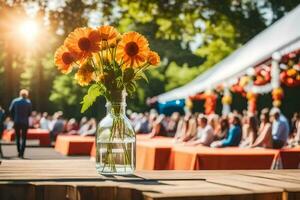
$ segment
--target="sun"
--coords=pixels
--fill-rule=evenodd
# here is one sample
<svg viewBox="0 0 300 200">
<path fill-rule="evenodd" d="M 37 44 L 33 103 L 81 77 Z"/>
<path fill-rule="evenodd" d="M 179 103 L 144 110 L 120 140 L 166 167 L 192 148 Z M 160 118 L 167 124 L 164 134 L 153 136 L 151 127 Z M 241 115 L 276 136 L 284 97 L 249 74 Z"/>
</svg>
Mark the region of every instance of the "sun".
<svg viewBox="0 0 300 200">
<path fill-rule="evenodd" d="M 27 40 L 30 41 L 34 40 L 37 37 L 39 30 L 38 24 L 35 21 L 31 20 L 26 20 L 28 21 L 21 22 L 19 28 L 19 34 Z"/>
</svg>

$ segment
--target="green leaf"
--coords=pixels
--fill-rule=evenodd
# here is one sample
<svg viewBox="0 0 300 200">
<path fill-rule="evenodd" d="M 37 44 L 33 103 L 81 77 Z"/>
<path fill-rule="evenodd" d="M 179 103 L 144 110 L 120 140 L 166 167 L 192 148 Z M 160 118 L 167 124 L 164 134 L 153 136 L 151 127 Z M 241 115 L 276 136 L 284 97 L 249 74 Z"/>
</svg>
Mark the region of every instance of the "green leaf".
<svg viewBox="0 0 300 200">
<path fill-rule="evenodd" d="M 149 81 L 146 75 L 144 74 L 146 73 L 141 73 L 141 77 L 148 83 L 149 83 Z"/>
<path fill-rule="evenodd" d="M 148 83 L 149 83 L 148 79 L 144 72 L 140 72 L 136 74 L 135 78 L 136 80 L 143 79 Z"/>
<path fill-rule="evenodd" d="M 83 113 L 96 101 L 97 97 L 99 97 L 102 93 L 103 95 L 104 90 L 103 86 L 97 84 L 93 84 L 93 86 L 92 84 L 88 90 L 88 92 L 84 97 L 82 102 L 81 102 L 82 104 L 81 113 Z"/>
<path fill-rule="evenodd" d="M 126 91 L 129 96 L 132 96 L 133 94 L 136 90 L 136 86 L 135 82 L 132 81 L 126 84 Z"/>
</svg>

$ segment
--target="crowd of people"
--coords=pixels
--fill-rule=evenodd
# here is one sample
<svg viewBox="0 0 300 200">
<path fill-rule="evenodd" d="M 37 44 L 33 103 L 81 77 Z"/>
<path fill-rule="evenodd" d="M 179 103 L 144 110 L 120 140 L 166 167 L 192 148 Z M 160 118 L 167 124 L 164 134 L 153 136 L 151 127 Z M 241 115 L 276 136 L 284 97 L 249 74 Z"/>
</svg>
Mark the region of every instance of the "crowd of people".
<svg viewBox="0 0 300 200">
<path fill-rule="evenodd" d="M 253 148 L 255 147 L 279 149 L 285 146 L 293 147 L 300 145 L 300 112 L 294 114 L 293 118 L 289 121 L 278 108 L 266 109 L 261 110 L 260 115 L 248 113 L 248 112 L 239 113 L 235 111 L 225 116 L 220 116 L 216 114 L 206 115 L 198 113 L 186 113 L 183 117 L 176 111 L 170 116 L 159 114 L 154 110 L 144 113 L 133 113 L 129 114 L 129 118 L 137 134 L 148 134 L 150 139 L 157 136 L 173 137 L 175 143 L 181 143 L 185 145 L 201 145 L 215 148 L 220 147 L 237 146 L 245 148 Z M 19 97 L 14 99 L 9 108 L 9 115 L 6 115 L 4 110 L 0 107 L 0 138 L 4 129 L 10 130 L 15 128 L 16 136 L 16 140 L 19 157 L 23 157 L 26 145 L 27 128 L 38 128 L 48 130 L 52 141 L 55 141 L 57 134 L 78 135 L 84 136 L 96 134 L 97 123 L 94 118 L 89 119 L 83 116 L 78 123 L 75 118 L 65 119 L 62 111 L 55 112 L 52 116 L 46 112 L 40 113 L 32 110 L 31 102 L 28 98 L 28 90 L 21 90 Z M 2 155 L 0 145 L 0 156 Z"/>
<path fill-rule="evenodd" d="M 61 111 L 56 112 L 52 115 L 50 115 L 46 112 L 40 113 L 36 111 L 32 111 L 28 121 L 28 128 L 33 128 L 47 130 L 49 131 L 53 141 L 58 134 L 78 135 L 85 136 L 91 135 L 95 135 L 97 126 L 97 123 L 95 118 L 88 119 L 87 117 L 82 117 L 80 121 L 78 121 L 74 118 L 67 119 L 63 116 L 63 112 Z M 10 130 L 14 129 L 14 122 L 10 116 L 6 116 L 1 124 L 3 130 Z"/>
<path fill-rule="evenodd" d="M 255 147 L 279 149 L 285 146 L 293 147 L 300 145 L 300 113 L 295 113 L 290 123 L 280 110 L 277 108 L 268 109 L 266 108 L 260 111 L 260 115 L 249 113 L 245 111 L 241 113 L 234 111 L 226 116 L 220 116 L 216 114 L 206 115 L 198 113 L 193 114 L 187 113 L 182 117 L 178 112 L 174 112 L 171 116 L 166 116 L 162 114 L 159 114 L 154 110 L 144 113 L 132 113 L 129 117 L 136 132 L 143 134 L 148 134 L 150 138 L 157 136 L 173 137 L 175 142 L 184 144 L 185 145 L 200 145 L 217 148 L 218 147 L 237 146 L 245 148 L 253 148 Z"/>
<path fill-rule="evenodd" d="M 257 115 L 246 113 L 248 112 L 239 113 L 235 111 L 227 116 L 220 116 L 216 114 L 206 115 L 198 113 L 193 114 L 189 113 L 182 116 L 176 111 L 170 116 L 166 116 L 162 114 L 158 114 L 155 110 L 143 113 L 130 113 L 129 118 L 137 134 L 148 134 L 150 139 L 157 136 L 173 137 L 175 142 L 187 145 L 200 145 L 214 147 L 236 146 L 245 147 L 281 148 L 284 146 L 295 146 L 300 145 L 300 113 L 295 113 L 290 123 L 277 107 L 270 110 L 264 109 L 260 112 L 259 120 Z M 57 134 L 78 135 L 86 136 L 91 135 L 95 135 L 97 127 L 97 122 L 95 118 L 82 117 L 79 122 L 75 118 L 67 119 L 63 117 L 63 112 L 59 111 L 50 116 L 47 112 L 41 113 L 33 111 L 29 117 L 28 128 L 38 128 L 50 131 L 51 140 L 55 140 Z M 14 122 L 10 116 L 8 116 L 2 120 L 1 129 L 5 129 L 10 130 L 14 128 Z M 0 107 L 0 117 L 3 118 L 5 112 Z"/>
</svg>

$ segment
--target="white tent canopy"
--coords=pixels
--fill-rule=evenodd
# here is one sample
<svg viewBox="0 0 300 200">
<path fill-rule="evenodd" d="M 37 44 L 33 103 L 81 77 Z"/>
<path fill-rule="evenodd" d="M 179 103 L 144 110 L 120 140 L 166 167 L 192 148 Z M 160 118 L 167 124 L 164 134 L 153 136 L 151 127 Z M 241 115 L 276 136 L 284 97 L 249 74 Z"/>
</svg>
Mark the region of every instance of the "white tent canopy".
<svg viewBox="0 0 300 200">
<path fill-rule="evenodd" d="M 256 65 L 270 58 L 274 52 L 278 52 L 283 53 L 294 50 L 300 47 L 300 30 L 299 26 L 300 16 L 300 4 L 292 11 L 256 36 L 247 43 L 227 57 L 215 66 L 186 85 L 158 96 L 158 102 L 164 102 L 179 99 L 183 99 L 189 96 L 203 91 L 212 88 L 221 83 L 228 82 L 233 80 L 244 73 L 247 69 Z"/>
</svg>

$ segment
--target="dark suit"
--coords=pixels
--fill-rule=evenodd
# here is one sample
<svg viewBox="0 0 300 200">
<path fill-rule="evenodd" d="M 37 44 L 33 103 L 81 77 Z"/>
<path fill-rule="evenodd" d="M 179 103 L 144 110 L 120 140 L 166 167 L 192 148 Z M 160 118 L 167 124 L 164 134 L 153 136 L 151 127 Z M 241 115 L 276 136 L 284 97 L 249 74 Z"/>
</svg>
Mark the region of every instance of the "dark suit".
<svg viewBox="0 0 300 200">
<path fill-rule="evenodd" d="M 32 105 L 30 100 L 25 98 L 20 97 L 15 99 L 14 99 L 11 104 L 9 109 L 12 115 L 14 121 L 14 125 L 16 136 L 17 149 L 19 154 L 19 156 L 23 157 L 26 145 L 26 140 L 28 127 L 29 121 L 29 117 L 31 113 L 32 109 Z M 20 137 L 22 137 L 22 143 L 20 143 Z"/>
</svg>

